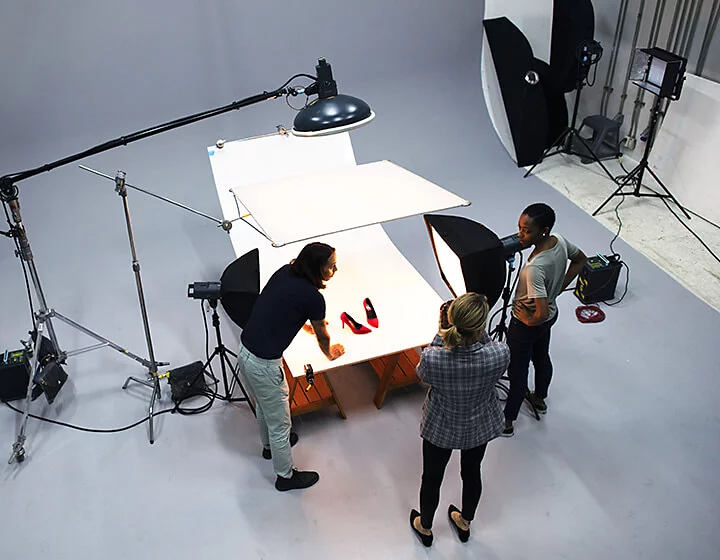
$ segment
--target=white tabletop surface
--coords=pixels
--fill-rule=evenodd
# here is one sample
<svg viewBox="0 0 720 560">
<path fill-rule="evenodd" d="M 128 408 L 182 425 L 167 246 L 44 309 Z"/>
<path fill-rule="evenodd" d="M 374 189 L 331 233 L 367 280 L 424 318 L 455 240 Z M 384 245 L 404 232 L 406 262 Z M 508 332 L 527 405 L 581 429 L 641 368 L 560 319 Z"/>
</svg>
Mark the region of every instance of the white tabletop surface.
<svg viewBox="0 0 720 560">
<path fill-rule="evenodd" d="M 321 292 L 326 299 L 326 316 L 331 343 L 341 343 L 347 352 L 335 361 L 329 361 L 321 352 L 314 336 L 301 330 L 284 354 L 285 360 L 294 376 L 304 375 L 303 366 L 309 363 L 316 372 L 365 361 L 429 343 L 437 331 L 439 308 L 443 300 L 396 248 L 379 224 L 351 231 L 318 238 L 336 248 L 338 271 Z M 271 250 L 262 260 L 261 268 L 265 268 L 261 282 L 267 282 L 265 277 L 296 256 L 299 250 L 298 245 Z M 370 329 L 372 333 L 361 335 L 353 334 L 346 326 L 343 330 L 339 317 L 343 310 Z M 370 299 L 378 316 L 379 328 L 369 327 L 362 302 L 366 297 Z"/>
</svg>

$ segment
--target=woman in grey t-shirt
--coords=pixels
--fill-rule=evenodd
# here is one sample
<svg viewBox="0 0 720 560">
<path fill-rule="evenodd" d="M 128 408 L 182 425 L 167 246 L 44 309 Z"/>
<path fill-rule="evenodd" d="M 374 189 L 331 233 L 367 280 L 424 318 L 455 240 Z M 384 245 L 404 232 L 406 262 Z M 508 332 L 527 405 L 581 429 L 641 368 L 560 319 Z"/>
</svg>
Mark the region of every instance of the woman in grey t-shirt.
<svg viewBox="0 0 720 560">
<path fill-rule="evenodd" d="M 582 269 L 587 258 L 579 248 L 559 235 L 550 233 L 555 221 L 555 214 L 551 207 L 543 203 L 536 203 L 527 207 L 520 216 L 518 238 L 523 248 L 534 247 L 526 265 L 521 269 L 513 303 L 512 317 L 507 334 L 507 342 L 511 351 L 511 359 L 508 371 L 510 387 L 504 411 L 505 419 L 504 436 L 509 437 L 514 434 L 514 424 L 527 391 L 529 362 L 533 362 L 535 373 L 535 391 L 530 396 L 531 401 L 540 414 L 548 411 L 545 401 L 553 370 L 549 354 L 550 331 L 557 318 L 556 297 L 569 285 Z"/>
</svg>

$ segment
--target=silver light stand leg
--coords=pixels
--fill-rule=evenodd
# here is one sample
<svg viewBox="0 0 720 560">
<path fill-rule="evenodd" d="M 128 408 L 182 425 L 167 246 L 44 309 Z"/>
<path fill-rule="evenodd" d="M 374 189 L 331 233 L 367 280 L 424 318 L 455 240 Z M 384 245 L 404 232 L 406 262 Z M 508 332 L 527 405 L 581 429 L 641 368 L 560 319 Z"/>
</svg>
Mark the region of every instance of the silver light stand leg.
<svg viewBox="0 0 720 560">
<path fill-rule="evenodd" d="M 18 427 L 16 439 L 12 447 L 12 454 L 8 462 L 23 461 L 26 455 L 24 444 L 27 438 L 26 433 L 26 427 L 29 415 L 33 382 L 39 359 L 38 352 L 42 338 L 42 331 L 46 330 L 57 354 L 58 362 L 63 363 L 68 356 L 74 355 L 103 347 L 108 346 L 141 363 L 149 369 L 156 369 L 151 362 L 144 359 L 75 322 L 48 308 L 35 264 L 34 258 L 22 220 L 17 187 L 13 185 L 4 186 L 0 193 L 2 199 L 9 207 L 14 225 L 12 229 L 12 237 L 16 238 L 18 249 L 18 255 L 27 265 L 31 282 L 39 304 L 37 313 L 37 332 L 33 350 L 33 357 L 31 361 L 31 371 L 29 378 L 22 421 Z M 74 328 L 102 342 L 102 343 L 86 349 L 76 351 L 66 352 L 61 349 L 52 323 L 52 317 L 56 317 Z M 155 365 L 166 365 L 162 363 Z"/>
<path fill-rule="evenodd" d="M 13 235 L 17 239 L 19 250 L 19 257 L 26 262 L 34 289 L 39 303 L 39 307 L 36 336 L 33 347 L 33 352 L 22 420 L 17 430 L 16 439 L 12 446 L 12 453 L 8 463 L 15 461 L 22 462 L 25 458 L 24 444 L 26 440 L 26 429 L 29 413 L 34 376 L 37 369 L 39 357 L 39 349 L 44 325 L 45 326 L 55 350 L 62 355 L 52 323 L 47 315 L 47 304 L 41 287 L 32 252 L 25 230 L 20 212 L 20 206 L 15 187 L 12 197 L 7 202 L 11 212 L 13 221 L 15 225 Z"/>
<path fill-rule="evenodd" d="M 146 307 L 140 272 L 140 264 L 137 258 L 127 196 L 127 189 L 125 183 L 125 172 L 118 171 L 115 178 L 116 191 L 122 198 L 128 236 L 132 258 L 132 266 L 135 276 L 137 290 L 150 363 L 146 379 L 141 379 L 131 376 L 126 379 L 122 389 L 126 389 L 131 381 L 139 383 L 152 388 L 148 412 L 149 428 L 149 443 L 154 444 L 154 406 L 156 400 L 163 400 L 158 375 L 158 364 L 155 360 Z"/>
<path fill-rule="evenodd" d="M 29 409 L 31 400 L 34 377 L 37 370 L 39 359 L 39 351 L 43 333 L 43 326 L 46 320 L 41 317 L 37 322 L 36 337 L 33 346 L 33 354 L 31 362 L 28 382 L 22 419 L 18 430 L 16 439 L 12 446 L 12 453 L 7 464 L 12 464 L 16 459 L 19 464 L 25 460 L 25 453 L 24 444 L 26 440 L 26 428 L 29 417 Z"/>
<path fill-rule="evenodd" d="M 649 127 L 649 131 L 643 155 L 639 164 L 627 174 L 625 178 L 620 182 L 618 188 L 609 196 L 605 200 L 601 205 L 596 208 L 592 214 L 594 217 L 613 198 L 616 196 L 632 195 L 636 197 L 651 197 L 672 200 L 689 221 L 691 218 L 687 211 L 660 180 L 658 176 L 653 172 L 649 165 L 649 156 L 654 144 L 656 137 L 658 124 L 661 111 L 660 106 L 662 98 L 657 95 L 651 111 L 651 119 Z M 646 187 L 651 193 L 644 193 L 640 191 L 643 186 L 642 181 L 645 169 L 649 172 L 658 184 L 663 190 L 665 194 L 660 193 Z M 625 192 L 625 187 L 630 184 L 634 183 L 634 189 L 630 192 Z"/>
</svg>

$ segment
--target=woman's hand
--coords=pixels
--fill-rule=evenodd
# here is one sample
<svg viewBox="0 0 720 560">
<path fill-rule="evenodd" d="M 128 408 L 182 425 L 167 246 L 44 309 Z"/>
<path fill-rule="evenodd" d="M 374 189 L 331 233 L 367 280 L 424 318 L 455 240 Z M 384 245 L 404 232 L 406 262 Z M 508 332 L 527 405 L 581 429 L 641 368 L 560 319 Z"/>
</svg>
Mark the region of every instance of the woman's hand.
<svg viewBox="0 0 720 560">
<path fill-rule="evenodd" d="M 450 306 L 454 300 L 448 300 L 442 304 L 440 308 L 439 325 L 439 330 L 443 330 L 451 327 L 448 316 L 448 311 Z"/>
</svg>

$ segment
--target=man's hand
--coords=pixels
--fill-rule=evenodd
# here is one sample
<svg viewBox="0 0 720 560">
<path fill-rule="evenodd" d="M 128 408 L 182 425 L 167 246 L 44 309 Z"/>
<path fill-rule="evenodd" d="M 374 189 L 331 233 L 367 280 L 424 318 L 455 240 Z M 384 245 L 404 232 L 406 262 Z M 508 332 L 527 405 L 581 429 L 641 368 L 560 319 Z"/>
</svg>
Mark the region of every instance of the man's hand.
<svg viewBox="0 0 720 560">
<path fill-rule="evenodd" d="M 305 323 L 302 328 L 304 332 L 305 332 L 312 335 L 315 334 L 315 330 L 312 325 L 313 324 L 307 323 Z M 325 326 L 326 324 L 327 326 L 328 322 L 326 319 L 324 322 Z"/>
<path fill-rule="evenodd" d="M 345 353 L 345 349 L 343 345 L 339 344 L 333 344 L 329 349 L 329 354 L 325 356 L 327 356 L 330 361 L 337 359 Z"/>
<path fill-rule="evenodd" d="M 324 320 L 311 321 L 312 326 L 320 348 L 324 355 L 331 361 L 336 359 L 345 353 L 345 348 L 340 344 L 330 345 L 330 337 L 327 330 L 328 321 Z"/>
</svg>

